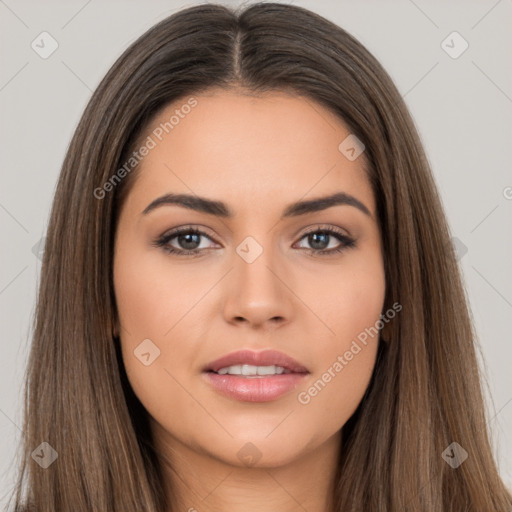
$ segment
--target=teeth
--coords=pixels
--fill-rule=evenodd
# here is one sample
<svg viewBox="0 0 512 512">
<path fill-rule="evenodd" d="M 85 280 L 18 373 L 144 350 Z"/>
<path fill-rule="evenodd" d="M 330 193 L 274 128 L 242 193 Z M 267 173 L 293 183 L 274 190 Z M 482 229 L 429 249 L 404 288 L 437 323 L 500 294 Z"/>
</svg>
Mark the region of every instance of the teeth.
<svg viewBox="0 0 512 512">
<path fill-rule="evenodd" d="M 243 364 L 245 365 L 234 365 L 227 367 L 222 368 L 217 371 L 218 374 L 223 375 L 228 374 L 233 375 L 254 376 L 277 375 L 285 373 L 291 373 L 283 367 L 273 365 L 269 366 L 258 366 Z"/>
</svg>

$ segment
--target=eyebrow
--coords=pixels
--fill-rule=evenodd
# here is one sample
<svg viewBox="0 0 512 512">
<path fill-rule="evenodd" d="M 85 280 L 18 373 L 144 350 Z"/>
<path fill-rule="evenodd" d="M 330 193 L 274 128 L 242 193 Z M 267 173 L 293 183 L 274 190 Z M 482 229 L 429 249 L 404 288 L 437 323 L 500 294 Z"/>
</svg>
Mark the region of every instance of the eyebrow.
<svg viewBox="0 0 512 512">
<path fill-rule="evenodd" d="M 189 209 L 208 214 L 228 219 L 233 218 L 234 214 L 225 203 L 193 195 L 185 194 L 176 194 L 168 193 L 152 201 L 141 213 L 145 215 L 159 207 L 167 205 L 177 205 Z M 373 217 L 368 208 L 360 201 L 352 195 L 342 192 L 338 192 L 331 195 L 303 201 L 299 201 L 291 204 L 286 207 L 282 215 L 281 219 L 299 216 L 324 210 L 337 205 L 346 205 L 355 207 L 370 217 Z"/>
</svg>

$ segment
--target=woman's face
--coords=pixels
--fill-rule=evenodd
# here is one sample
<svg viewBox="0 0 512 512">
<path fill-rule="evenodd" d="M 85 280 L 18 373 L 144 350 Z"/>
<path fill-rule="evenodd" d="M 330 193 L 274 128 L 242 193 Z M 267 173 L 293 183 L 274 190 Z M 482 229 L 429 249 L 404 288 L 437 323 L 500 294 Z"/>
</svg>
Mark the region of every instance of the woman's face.
<svg viewBox="0 0 512 512">
<path fill-rule="evenodd" d="M 153 121 L 137 152 L 141 171 L 122 208 L 116 234 L 114 265 L 114 281 L 124 365 L 133 390 L 149 413 L 156 440 L 168 448 L 180 446 L 231 464 L 273 466 L 287 463 L 339 438 L 339 431 L 358 406 L 369 384 L 376 357 L 378 337 L 366 334 L 378 321 L 384 304 L 385 283 L 380 234 L 372 191 L 363 169 L 365 156 L 342 121 L 311 99 L 274 92 L 257 98 L 220 90 L 171 104 Z M 171 201 L 170 194 L 190 197 L 182 205 Z M 339 202 L 315 201 L 338 194 Z M 248 351 L 222 361 L 214 362 L 240 350 Z"/>
</svg>

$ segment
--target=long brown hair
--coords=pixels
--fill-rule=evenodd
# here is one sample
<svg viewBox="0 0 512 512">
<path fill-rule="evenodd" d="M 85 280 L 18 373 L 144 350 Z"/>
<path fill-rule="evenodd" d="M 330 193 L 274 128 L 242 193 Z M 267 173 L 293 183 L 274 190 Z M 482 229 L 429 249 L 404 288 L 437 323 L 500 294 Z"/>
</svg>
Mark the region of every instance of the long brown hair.
<svg viewBox="0 0 512 512">
<path fill-rule="evenodd" d="M 117 317 L 112 275 L 113 245 L 118 209 L 137 176 L 137 165 L 109 187 L 104 186 L 126 162 L 151 119 L 167 104 L 213 88 L 241 88 L 251 94 L 287 89 L 324 106 L 337 115 L 364 144 L 368 175 L 375 195 L 383 240 L 386 281 L 385 311 L 396 301 L 403 306 L 384 343 L 380 343 L 374 374 L 362 402 L 344 427 L 333 501 L 335 511 L 477 511 L 486 512 L 511 510 L 512 497 L 500 479 L 490 445 L 480 371 L 476 359 L 477 341 L 443 209 L 417 131 L 404 102 L 385 70 L 359 42 L 332 22 L 299 6 L 273 3 L 260 3 L 234 10 L 221 5 L 203 4 L 179 11 L 148 30 L 120 56 L 95 91 L 74 134 L 60 174 L 48 227 L 25 391 L 24 433 L 17 488 L 13 495 L 16 511 L 128 512 L 173 510 L 173 503 L 166 503 L 158 454 L 152 448 L 147 415 L 128 383 L 113 330 Z M 58 453 L 58 459 L 45 470 L 30 455 L 44 441 Z M 469 455 L 456 469 L 443 460 L 443 452 L 456 441 Z"/>
</svg>

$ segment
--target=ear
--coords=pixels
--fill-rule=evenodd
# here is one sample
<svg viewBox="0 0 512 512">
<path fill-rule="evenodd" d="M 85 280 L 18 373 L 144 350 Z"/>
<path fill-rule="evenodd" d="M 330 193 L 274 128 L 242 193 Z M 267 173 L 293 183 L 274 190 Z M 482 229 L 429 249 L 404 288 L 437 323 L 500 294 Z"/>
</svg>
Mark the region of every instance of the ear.
<svg viewBox="0 0 512 512">
<path fill-rule="evenodd" d="M 112 321 L 112 327 L 111 329 L 113 338 L 119 338 L 120 334 L 120 331 L 117 318 Z"/>
<path fill-rule="evenodd" d="M 392 331 L 391 322 L 387 322 L 389 323 L 385 323 L 383 328 L 381 329 L 380 334 L 380 339 L 385 342 L 389 342 L 392 338 L 392 334 L 391 336 Z"/>
<path fill-rule="evenodd" d="M 380 339 L 386 342 L 390 342 L 391 340 L 396 339 L 396 334 L 397 336 L 396 329 L 397 329 L 396 318 L 388 318 L 387 321 L 384 321 L 384 325 L 380 332 Z"/>
</svg>

